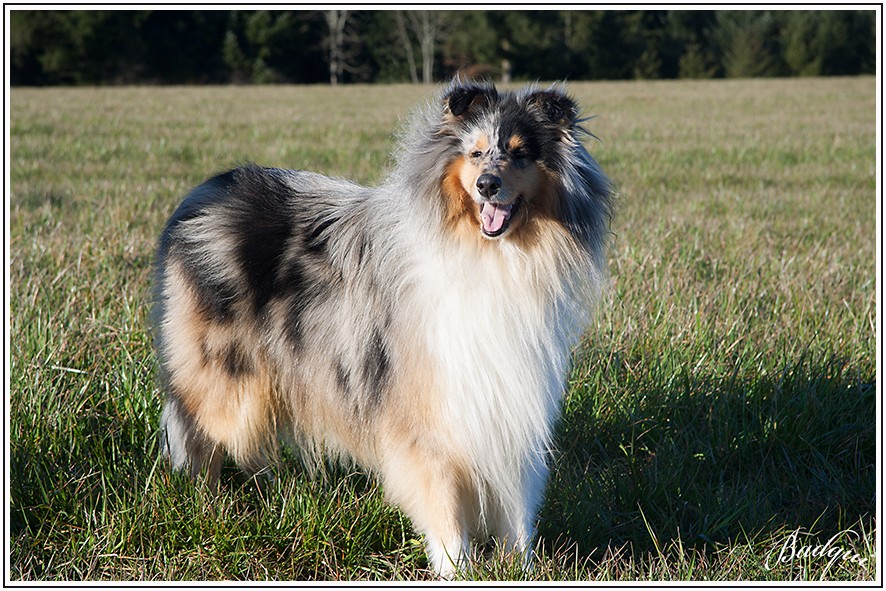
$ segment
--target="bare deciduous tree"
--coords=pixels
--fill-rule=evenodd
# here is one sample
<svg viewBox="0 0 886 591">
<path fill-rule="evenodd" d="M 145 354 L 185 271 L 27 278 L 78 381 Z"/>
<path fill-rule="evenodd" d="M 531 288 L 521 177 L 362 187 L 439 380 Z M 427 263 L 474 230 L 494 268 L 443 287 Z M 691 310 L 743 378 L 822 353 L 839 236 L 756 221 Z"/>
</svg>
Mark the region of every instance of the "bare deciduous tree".
<svg viewBox="0 0 886 591">
<path fill-rule="evenodd" d="M 439 11 L 400 11 L 395 14 L 399 36 L 403 43 L 409 67 L 411 79 L 415 84 L 419 81 L 413 51 L 413 40 L 417 41 L 421 54 L 422 81 L 427 84 L 433 83 L 433 73 L 436 44 L 446 26 L 447 21 L 445 12 Z"/>
<path fill-rule="evenodd" d="M 328 37 L 325 42 L 328 46 L 329 79 L 331 85 L 336 85 L 344 81 L 343 75 L 346 72 L 360 76 L 368 73 L 367 65 L 362 62 L 364 55 L 362 51 L 363 38 L 359 32 L 355 30 L 354 17 L 355 13 L 345 10 L 329 10 L 324 12 L 325 19 L 328 27 Z"/>
<path fill-rule="evenodd" d="M 398 33 L 405 50 L 410 77 L 413 84 L 418 84 L 418 77 L 413 52 L 412 43 L 407 28 L 403 11 L 397 11 L 395 15 Z"/>
<path fill-rule="evenodd" d="M 328 56 L 329 66 L 330 84 L 334 85 L 338 84 L 342 77 L 344 69 L 344 30 L 348 16 L 348 10 L 328 10 L 325 14 L 327 24 L 329 28 L 329 49 Z"/>
</svg>

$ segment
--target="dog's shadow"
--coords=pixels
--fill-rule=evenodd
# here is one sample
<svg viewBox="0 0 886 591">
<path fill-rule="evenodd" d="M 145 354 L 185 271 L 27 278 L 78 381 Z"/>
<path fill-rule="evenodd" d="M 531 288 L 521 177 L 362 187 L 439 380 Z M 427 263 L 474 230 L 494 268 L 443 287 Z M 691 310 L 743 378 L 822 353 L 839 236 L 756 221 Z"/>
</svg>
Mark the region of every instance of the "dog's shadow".
<svg viewBox="0 0 886 591">
<path fill-rule="evenodd" d="M 684 547 L 714 550 L 717 546 L 803 528 L 824 538 L 875 515 L 876 434 L 875 377 L 863 375 L 836 358 L 800 359 L 776 374 L 747 377 L 738 375 L 711 375 L 676 367 L 666 387 L 641 378 L 633 391 L 620 391 L 618 384 L 595 394 L 578 380 L 567 399 L 557 438 L 557 454 L 540 521 L 540 536 L 548 550 L 569 545 L 582 556 L 597 560 L 617 548 L 644 555 L 661 551 L 675 541 Z M 611 366 L 617 355 L 608 354 L 606 359 L 594 360 Z"/>
<path fill-rule="evenodd" d="M 876 434 L 874 377 L 862 375 L 835 358 L 814 362 L 803 358 L 778 374 L 749 377 L 713 375 L 677 368 L 665 391 L 651 380 L 632 390 L 621 387 L 618 375 L 610 388 L 596 392 L 579 378 L 570 391 L 556 435 L 556 454 L 539 523 L 540 552 L 549 556 L 577 555 L 594 563 L 612 555 L 628 553 L 641 557 L 668 551 L 672 544 L 711 552 L 735 542 L 771 539 L 771 534 L 803 528 L 824 539 L 875 514 Z M 221 481 L 243 488 L 245 506 L 261 512 L 266 499 L 303 489 L 314 500 L 345 492 L 349 495 L 333 501 L 357 512 L 363 503 L 383 504 L 382 492 L 372 477 L 334 463 L 327 464 L 323 477 L 309 476 L 295 456 L 285 451 L 281 478 L 273 484 L 246 477 L 228 460 Z M 399 551 L 398 540 L 413 537 L 408 521 L 391 508 L 384 510 L 384 530 L 393 529 L 393 535 L 356 540 L 372 554 L 380 556 Z M 337 543 L 355 544 L 350 536 Z"/>
</svg>

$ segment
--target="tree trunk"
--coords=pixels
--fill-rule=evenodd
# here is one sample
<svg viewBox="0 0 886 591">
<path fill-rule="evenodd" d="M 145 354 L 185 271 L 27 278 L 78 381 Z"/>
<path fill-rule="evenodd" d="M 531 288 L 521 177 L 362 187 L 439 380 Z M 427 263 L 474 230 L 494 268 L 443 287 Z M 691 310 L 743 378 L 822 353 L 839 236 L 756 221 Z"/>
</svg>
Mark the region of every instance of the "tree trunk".
<svg viewBox="0 0 886 591">
<path fill-rule="evenodd" d="M 433 83 L 433 72 L 435 45 L 439 33 L 440 17 L 438 11 L 409 11 L 408 13 L 413 31 L 418 39 L 422 55 L 422 81 L 427 84 Z"/>
<path fill-rule="evenodd" d="M 423 62 L 422 69 L 424 83 L 429 84 L 433 83 L 433 74 L 434 54 L 436 35 L 436 30 L 435 23 L 436 17 L 431 11 L 422 11 L 422 26 L 421 45 Z"/>
<path fill-rule="evenodd" d="M 410 76 L 412 83 L 417 84 L 418 82 L 418 77 L 413 53 L 412 42 L 409 35 L 403 15 L 403 11 L 397 11 L 395 14 L 398 31 L 406 53 Z"/>
<path fill-rule="evenodd" d="M 326 19 L 329 30 L 329 63 L 330 85 L 337 85 L 341 80 L 344 67 L 343 61 L 344 43 L 344 30 L 348 15 L 348 11 L 330 10 L 326 12 Z"/>
</svg>

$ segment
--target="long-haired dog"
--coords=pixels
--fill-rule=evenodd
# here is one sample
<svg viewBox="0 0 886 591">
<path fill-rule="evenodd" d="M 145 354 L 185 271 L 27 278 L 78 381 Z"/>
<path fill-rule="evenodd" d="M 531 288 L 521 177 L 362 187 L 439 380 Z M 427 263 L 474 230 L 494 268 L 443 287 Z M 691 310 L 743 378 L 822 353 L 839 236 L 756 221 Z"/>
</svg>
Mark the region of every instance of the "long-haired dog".
<svg viewBox="0 0 886 591">
<path fill-rule="evenodd" d="M 449 578 L 468 555 L 471 536 L 490 537 L 528 559 L 547 476 L 552 437 L 573 349 L 589 324 L 592 307 L 606 279 L 606 248 L 612 191 L 610 183 L 582 144 L 578 107 L 558 88 L 502 92 L 490 84 L 455 82 L 411 120 L 396 150 L 394 168 L 383 185 L 373 189 L 309 172 L 244 166 L 212 178 L 192 191 L 167 222 L 158 247 L 155 318 L 157 347 L 167 398 L 162 416 L 163 447 L 173 466 L 217 481 L 225 451 L 246 470 L 260 470 L 274 460 L 281 436 L 314 457 L 324 454 L 353 459 L 380 479 L 387 498 L 401 508 L 425 537 L 430 564 L 439 575 Z"/>
</svg>

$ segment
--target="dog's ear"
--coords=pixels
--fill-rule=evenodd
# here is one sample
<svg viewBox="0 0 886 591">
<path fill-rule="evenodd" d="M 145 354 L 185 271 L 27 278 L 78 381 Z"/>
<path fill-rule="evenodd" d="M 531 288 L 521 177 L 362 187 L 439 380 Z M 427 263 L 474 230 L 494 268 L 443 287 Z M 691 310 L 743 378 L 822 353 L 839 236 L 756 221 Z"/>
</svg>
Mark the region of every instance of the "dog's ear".
<svg viewBox="0 0 886 591">
<path fill-rule="evenodd" d="M 548 122 L 567 129 L 574 127 L 578 121 L 579 110 L 577 105 L 571 98 L 560 92 L 551 90 L 533 92 L 529 98 L 529 104 L 537 108 L 544 119 Z"/>
<path fill-rule="evenodd" d="M 489 86 L 471 85 L 458 85 L 449 90 L 444 99 L 444 112 L 447 117 L 452 117 L 458 119 L 464 118 L 472 112 L 487 105 L 495 96 L 497 92 L 494 87 Z"/>
</svg>

